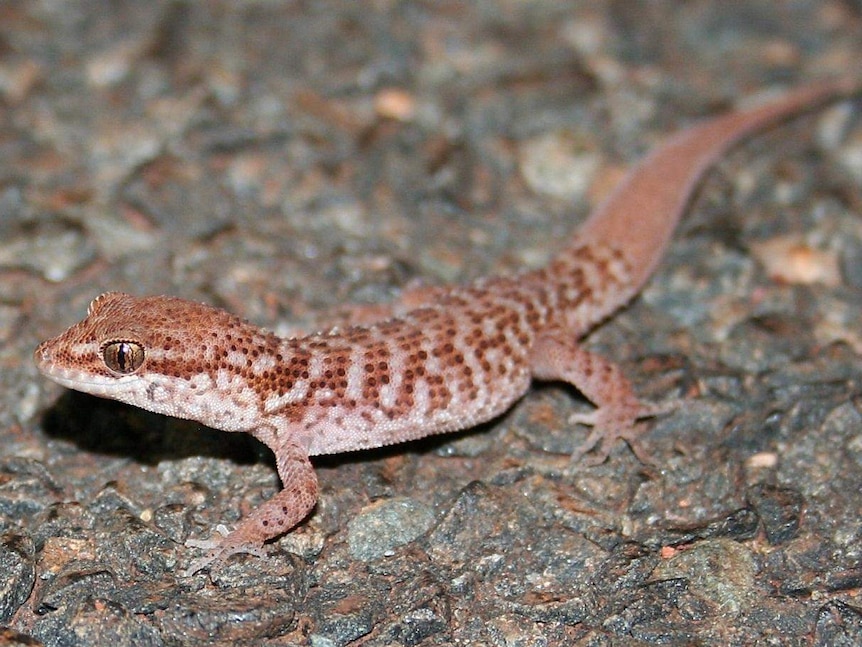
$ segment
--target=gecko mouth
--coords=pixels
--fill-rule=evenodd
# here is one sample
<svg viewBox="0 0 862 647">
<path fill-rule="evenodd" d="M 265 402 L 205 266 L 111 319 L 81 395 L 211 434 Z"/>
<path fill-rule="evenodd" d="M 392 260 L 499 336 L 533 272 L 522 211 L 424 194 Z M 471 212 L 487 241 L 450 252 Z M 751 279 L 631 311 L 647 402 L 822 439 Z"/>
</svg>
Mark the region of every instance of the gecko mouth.
<svg viewBox="0 0 862 647">
<path fill-rule="evenodd" d="M 86 392 L 95 395 L 105 395 L 111 392 L 110 385 L 123 378 L 115 378 L 111 379 L 93 375 L 82 370 L 64 366 L 55 359 L 51 351 L 50 341 L 41 343 L 34 351 L 34 362 L 41 373 L 53 381 L 67 388 Z"/>
</svg>

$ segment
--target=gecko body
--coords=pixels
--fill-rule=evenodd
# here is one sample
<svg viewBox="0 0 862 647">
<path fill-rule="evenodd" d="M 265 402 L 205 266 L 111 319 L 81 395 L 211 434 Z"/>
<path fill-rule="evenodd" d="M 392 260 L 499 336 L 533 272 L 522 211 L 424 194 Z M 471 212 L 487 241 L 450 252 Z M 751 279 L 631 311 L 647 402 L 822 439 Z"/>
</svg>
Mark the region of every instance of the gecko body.
<svg viewBox="0 0 862 647">
<path fill-rule="evenodd" d="M 859 91 L 854 81 L 838 81 L 800 89 L 771 104 L 714 118 L 674 136 L 639 163 L 578 230 L 570 244 L 544 268 L 506 277 L 483 279 L 466 286 L 430 290 L 427 303 L 415 308 L 393 308 L 393 317 L 370 325 L 352 327 L 286 340 L 211 306 L 166 296 L 137 297 L 117 292 L 102 294 L 91 303 L 86 319 L 36 348 L 35 361 L 45 375 L 64 386 L 168 415 L 196 420 L 215 429 L 251 433 L 273 450 L 284 489 L 248 515 L 226 536 L 204 544 L 210 551 L 189 570 L 196 571 L 239 551 L 252 551 L 301 522 L 317 502 L 318 484 L 309 456 L 373 448 L 473 426 L 503 413 L 526 392 L 533 379 L 566 381 L 579 389 L 597 408 L 570 420 L 593 426 L 588 438 L 575 453 L 577 457 L 599 445 L 598 457 L 604 458 L 615 439 L 626 439 L 643 460 L 636 438 L 642 427 L 637 420 L 654 414 L 657 408 L 640 402 L 617 366 L 579 346 L 577 341 L 638 293 L 656 266 L 698 181 L 713 162 L 737 141 L 784 118 Z"/>
</svg>

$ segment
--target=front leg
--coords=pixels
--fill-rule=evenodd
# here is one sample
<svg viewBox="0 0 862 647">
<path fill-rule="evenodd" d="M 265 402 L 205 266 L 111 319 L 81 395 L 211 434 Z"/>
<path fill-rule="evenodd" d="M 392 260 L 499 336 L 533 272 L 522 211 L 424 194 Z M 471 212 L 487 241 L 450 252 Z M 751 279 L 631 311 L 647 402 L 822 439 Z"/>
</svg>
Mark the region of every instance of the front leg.
<svg viewBox="0 0 862 647">
<path fill-rule="evenodd" d="M 305 448 L 295 443 L 285 443 L 276 450 L 277 468 L 284 488 L 242 520 L 236 528 L 225 536 L 204 541 L 188 540 L 186 546 L 208 549 L 206 556 L 193 561 L 185 575 L 191 575 L 218 562 L 222 562 L 235 553 L 244 552 L 260 555 L 264 542 L 286 532 L 303 520 L 316 504 L 318 496 L 318 481 Z"/>
<path fill-rule="evenodd" d="M 642 403 L 635 394 L 631 384 L 616 365 L 596 354 L 583 349 L 566 331 L 557 328 L 544 332 L 537 338 L 530 355 L 532 375 L 537 379 L 565 381 L 580 390 L 597 408 L 588 414 L 575 414 L 570 417 L 569 422 L 591 425 L 592 430 L 585 442 L 572 453 L 572 461 L 576 460 L 598 446 L 595 463 L 604 462 L 614 442 L 618 439 L 625 440 L 642 463 L 651 464 L 648 454 L 639 442 L 638 437 L 642 432 L 642 427 L 636 423 L 641 418 L 653 416 L 663 412 L 662 408 L 654 405 Z"/>
</svg>

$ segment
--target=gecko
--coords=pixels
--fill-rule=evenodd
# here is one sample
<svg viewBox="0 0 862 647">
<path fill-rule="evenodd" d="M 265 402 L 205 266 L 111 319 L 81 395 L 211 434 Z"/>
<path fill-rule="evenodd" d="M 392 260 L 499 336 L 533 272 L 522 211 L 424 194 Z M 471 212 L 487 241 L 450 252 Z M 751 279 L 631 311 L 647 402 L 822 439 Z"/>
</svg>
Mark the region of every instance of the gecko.
<svg viewBox="0 0 862 647">
<path fill-rule="evenodd" d="M 44 376 L 66 387 L 166 415 L 194 420 L 218 430 L 249 433 L 273 450 L 282 489 L 239 521 L 232 531 L 221 530 L 212 540 L 189 540 L 186 545 L 206 549 L 203 557 L 193 561 L 187 573 L 210 569 L 238 551 L 261 555 L 264 543 L 291 530 L 308 516 L 318 500 L 318 481 L 309 457 L 379 447 L 468 428 L 501 415 L 526 393 L 533 380 L 561 381 L 575 386 L 595 407 L 568 419 L 591 427 L 585 441 L 574 452 L 573 461 L 593 451 L 596 463 L 604 460 L 617 440 L 625 440 L 642 462 L 649 458 L 636 439 L 661 408 L 639 400 L 632 385 L 615 364 L 578 343 L 585 335 L 631 301 L 655 270 L 696 187 L 710 167 L 736 143 L 791 116 L 858 93 L 862 84 L 850 78 L 802 87 L 767 105 L 731 112 L 697 124 L 673 136 L 641 160 L 575 232 L 571 241 L 544 267 L 509 276 L 484 278 L 467 285 L 429 289 L 420 303 L 392 307 L 390 317 L 365 325 L 355 325 L 295 338 L 281 338 L 216 307 L 168 296 L 138 297 L 115 291 L 94 298 L 83 320 L 35 349 L 34 360 Z"/>
</svg>

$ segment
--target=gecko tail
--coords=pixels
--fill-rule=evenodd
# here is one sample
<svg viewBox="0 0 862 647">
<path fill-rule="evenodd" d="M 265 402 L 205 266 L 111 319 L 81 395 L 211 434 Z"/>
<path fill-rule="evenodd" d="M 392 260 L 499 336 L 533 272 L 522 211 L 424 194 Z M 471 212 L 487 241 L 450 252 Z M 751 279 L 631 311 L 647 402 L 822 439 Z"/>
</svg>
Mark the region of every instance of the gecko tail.
<svg viewBox="0 0 862 647">
<path fill-rule="evenodd" d="M 738 110 L 696 125 L 679 133 L 644 158 L 629 173 L 607 199 L 597 207 L 577 232 L 576 245 L 611 245 L 622 253 L 631 269 L 630 297 L 638 292 L 657 266 L 680 218 L 703 176 L 726 152 L 748 136 L 767 129 L 790 117 L 818 108 L 827 103 L 854 96 L 862 92 L 862 80 L 850 77 L 808 85 L 791 92 L 780 99 L 754 108 Z"/>
</svg>

